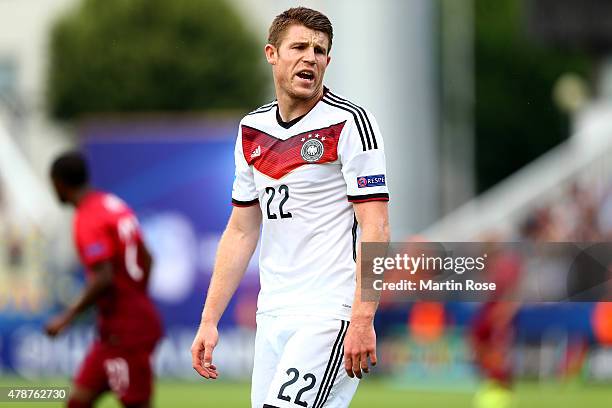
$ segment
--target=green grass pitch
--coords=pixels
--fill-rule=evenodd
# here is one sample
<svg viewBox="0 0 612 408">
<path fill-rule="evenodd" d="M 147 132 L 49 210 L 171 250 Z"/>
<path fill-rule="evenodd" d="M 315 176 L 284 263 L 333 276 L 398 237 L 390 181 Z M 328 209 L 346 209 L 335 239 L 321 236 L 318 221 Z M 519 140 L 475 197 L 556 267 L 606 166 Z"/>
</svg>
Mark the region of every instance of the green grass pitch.
<svg viewBox="0 0 612 408">
<path fill-rule="evenodd" d="M 163 380 L 157 382 L 154 407 L 179 407 L 183 408 L 208 407 L 249 407 L 249 384 L 219 381 L 185 382 Z M 516 390 L 513 407 L 522 408 L 545 408 L 578 407 L 601 408 L 612 406 L 612 385 L 585 385 L 574 383 L 564 385 L 549 383 L 545 384 L 527 383 L 520 383 Z M 389 407 L 450 408 L 471 407 L 472 395 L 468 393 L 439 391 L 422 392 L 393 388 L 375 379 L 367 379 L 362 382 L 350 408 L 385 408 Z M 66 380 L 48 380 L 34 384 L 11 377 L 0 377 L 0 386 L 17 386 L 22 385 L 39 386 L 50 385 L 61 386 L 69 384 Z M 116 408 L 120 407 L 112 395 L 107 395 L 98 403 L 97 408 Z M 39 408 L 62 406 L 57 403 L 37 403 L 31 405 Z M 30 406 L 26 403 L 0 403 L 0 408 L 12 406 L 23 407 Z"/>
</svg>

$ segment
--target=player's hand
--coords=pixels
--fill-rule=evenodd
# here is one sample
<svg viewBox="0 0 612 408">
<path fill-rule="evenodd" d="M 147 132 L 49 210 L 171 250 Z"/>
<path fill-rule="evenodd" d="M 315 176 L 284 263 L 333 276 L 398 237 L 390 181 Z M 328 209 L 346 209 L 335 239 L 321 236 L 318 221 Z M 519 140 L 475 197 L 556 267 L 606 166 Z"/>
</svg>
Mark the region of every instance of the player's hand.
<svg viewBox="0 0 612 408">
<path fill-rule="evenodd" d="M 51 319 L 45 326 L 45 331 L 49 336 L 54 337 L 60 333 L 70 324 L 71 320 L 71 316 L 67 313 L 63 313 Z"/>
<path fill-rule="evenodd" d="M 362 373 L 369 373 L 368 357 L 372 366 L 375 366 L 377 362 L 376 351 L 376 335 L 372 322 L 351 322 L 347 331 L 344 343 L 344 367 L 349 377 L 353 377 L 362 378 Z"/>
<path fill-rule="evenodd" d="M 212 362 L 212 353 L 218 342 L 218 331 L 216 325 L 201 325 L 195 337 L 191 348 L 192 360 L 192 367 L 203 377 L 209 379 L 215 379 L 219 376 L 216 367 Z"/>
</svg>

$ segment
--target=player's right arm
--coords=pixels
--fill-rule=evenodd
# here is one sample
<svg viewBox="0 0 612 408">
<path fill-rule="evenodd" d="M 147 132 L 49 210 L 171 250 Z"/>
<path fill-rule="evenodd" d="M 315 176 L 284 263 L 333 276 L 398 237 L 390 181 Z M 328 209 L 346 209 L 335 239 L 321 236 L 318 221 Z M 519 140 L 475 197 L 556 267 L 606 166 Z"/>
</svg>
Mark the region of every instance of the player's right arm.
<svg viewBox="0 0 612 408">
<path fill-rule="evenodd" d="M 48 335 L 55 336 L 62 332 L 78 315 L 94 304 L 101 297 L 106 295 L 113 285 L 113 259 L 116 255 L 116 246 L 107 224 L 106 218 L 98 214 L 94 217 L 89 215 L 79 224 L 75 235 L 76 245 L 79 252 L 79 256 L 83 264 L 91 273 L 88 278 L 86 287 L 74 303 L 60 314 L 49 321 L 45 328 Z"/>
<path fill-rule="evenodd" d="M 92 305 L 111 288 L 113 281 L 113 267 L 111 261 L 102 261 L 91 266 L 92 276 L 89 280 L 85 289 L 76 301 L 68 308 L 63 312 L 49 321 L 45 327 L 45 330 L 48 335 L 54 337 L 64 330 L 77 316 Z"/>
<path fill-rule="evenodd" d="M 248 264 L 256 247 L 259 237 L 262 218 L 259 204 L 246 207 L 234 207 L 227 226 L 219 243 L 214 269 L 202 314 L 200 325 L 195 337 L 191 348 L 193 368 L 204 378 L 216 379 L 218 375 L 216 368 L 212 363 L 212 353 L 218 341 L 218 334 L 217 325 L 231 298 L 235 292 L 246 270 Z"/>
</svg>

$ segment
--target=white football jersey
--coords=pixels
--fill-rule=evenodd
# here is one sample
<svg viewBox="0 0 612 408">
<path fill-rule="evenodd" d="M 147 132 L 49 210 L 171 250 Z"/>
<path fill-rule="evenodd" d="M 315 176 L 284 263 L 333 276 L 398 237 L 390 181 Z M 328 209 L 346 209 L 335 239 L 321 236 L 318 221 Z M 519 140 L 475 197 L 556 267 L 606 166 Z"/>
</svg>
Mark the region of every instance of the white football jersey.
<svg viewBox="0 0 612 408">
<path fill-rule="evenodd" d="M 263 217 L 259 264 L 261 289 L 258 300 L 258 312 L 279 315 L 316 315 L 349 320 L 355 290 L 356 246 L 359 235 L 358 227 L 352 204 L 374 200 L 388 201 L 383 140 L 376 122 L 371 113 L 326 89 L 324 96 L 306 115 L 290 122 L 281 122 L 276 101 L 263 106 L 244 117 L 241 122 L 235 149 L 236 170 L 231 202 L 236 206 L 260 205 Z"/>
</svg>

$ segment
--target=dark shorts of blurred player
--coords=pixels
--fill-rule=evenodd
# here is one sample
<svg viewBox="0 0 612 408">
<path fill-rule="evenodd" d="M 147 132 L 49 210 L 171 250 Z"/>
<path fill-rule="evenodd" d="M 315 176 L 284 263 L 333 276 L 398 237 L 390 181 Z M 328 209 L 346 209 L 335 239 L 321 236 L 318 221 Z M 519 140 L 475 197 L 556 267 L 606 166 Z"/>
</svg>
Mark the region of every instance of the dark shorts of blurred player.
<svg viewBox="0 0 612 408">
<path fill-rule="evenodd" d="M 119 347 L 97 340 L 90 347 L 75 377 L 74 382 L 76 386 L 94 394 L 99 395 L 110 390 L 124 406 L 147 406 L 152 397 L 154 376 L 151 361 L 155 346 L 155 342 L 145 346 L 131 348 Z M 69 406 L 79 407 L 78 402 L 73 402 Z"/>
</svg>

